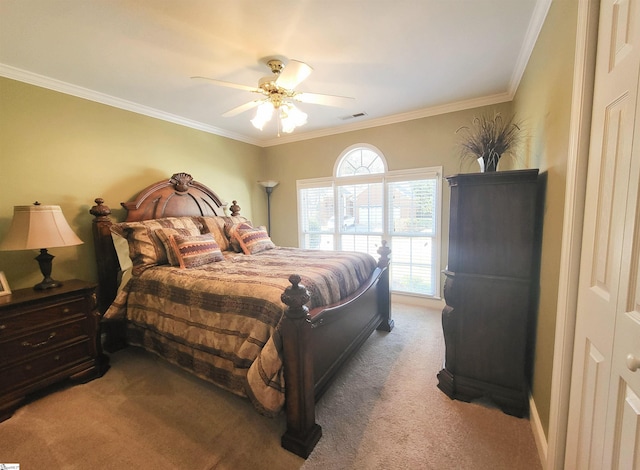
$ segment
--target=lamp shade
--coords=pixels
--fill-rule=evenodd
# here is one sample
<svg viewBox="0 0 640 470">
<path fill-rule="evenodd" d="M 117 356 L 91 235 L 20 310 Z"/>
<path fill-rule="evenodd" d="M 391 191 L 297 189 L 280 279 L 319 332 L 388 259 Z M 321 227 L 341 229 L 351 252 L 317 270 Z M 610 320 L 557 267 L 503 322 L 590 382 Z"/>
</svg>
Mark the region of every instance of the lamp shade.
<svg viewBox="0 0 640 470">
<path fill-rule="evenodd" d="M 60 207 L 56 205 L 41 205 L 37 203 L 29 206 L 14 206 L 14 216 L 9 231 L 0 244 L 0 251 L 38 249 L 78 245 L 83 243 L 72 230 L 66 220 Z"/>
<path fill-rule="evenodd" d="M 272 188 L 278 185 L 279 183 L 278 181 L 270 180 L 266 180 L 264 181 L 258 181 L 259 184 L 266 188 Z"/>
</svg>

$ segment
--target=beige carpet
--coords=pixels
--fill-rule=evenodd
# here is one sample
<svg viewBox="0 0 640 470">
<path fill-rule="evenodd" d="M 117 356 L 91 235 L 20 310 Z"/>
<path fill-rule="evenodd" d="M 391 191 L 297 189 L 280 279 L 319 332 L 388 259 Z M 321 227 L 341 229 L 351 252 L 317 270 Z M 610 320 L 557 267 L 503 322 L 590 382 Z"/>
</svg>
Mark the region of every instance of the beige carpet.
<svg viewBox="0 0 640 470">
<path fill-rule="evenodd" d="M 541 469 L 529 422 L 506 415 L 490 405 L 452 401 L 436 388 L 436 374 L 441 367 L 444 350 L 439 311 L 394 304 L 395 329 L 390 333 L 375 332 L 321 400 L 317 412 L 317 421 L 323 428 L 323 437 L 307 461 L 285 451 L 279 445 L 285 418 L 270 419 L 257 414 L 248 402 L 189 375 L 138 349 L 129 348 L 111 356 L 112 367 L 104 377 L 83 385 L 61 388 L 21 407 L 12 418 L 0 424 L 0 463 L 21 463 L 21 470 L 90 469 L 406 469 Z"/>
</svg>

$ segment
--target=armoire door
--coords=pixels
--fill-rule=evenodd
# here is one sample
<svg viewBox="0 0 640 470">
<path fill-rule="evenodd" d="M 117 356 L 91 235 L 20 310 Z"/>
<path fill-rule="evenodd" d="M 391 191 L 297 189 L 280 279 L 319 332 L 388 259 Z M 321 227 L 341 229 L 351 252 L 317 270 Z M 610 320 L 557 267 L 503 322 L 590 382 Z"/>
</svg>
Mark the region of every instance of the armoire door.
<svg viewBox="0 0 640 470">
<path fill-rule="evenodd" d="M 571 387 L 565 469 L 640 469 L 640 369 L 640 333 L 640 194 L 638 190 L 640 179 L 640 39 L 640 0 L 601 0 L 588 175 Z"/>
</svg>

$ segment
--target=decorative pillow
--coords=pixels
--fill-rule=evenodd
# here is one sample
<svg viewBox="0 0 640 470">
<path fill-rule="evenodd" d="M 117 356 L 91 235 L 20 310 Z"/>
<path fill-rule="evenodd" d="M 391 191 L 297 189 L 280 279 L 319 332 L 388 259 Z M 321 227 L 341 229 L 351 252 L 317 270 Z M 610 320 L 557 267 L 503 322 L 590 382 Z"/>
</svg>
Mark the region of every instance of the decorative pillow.
<svg viewBox="0 0 640 470">
<path fill-rule="evenodd" d="M 216 242 L 212 234 L 209 233 L 205 234 L 193 236 L 170 235 L 169 238 L 179 262 L 180 268 L 192 268 L 219 261 L 224 259 L 219 246 Z"/>
<path fill-rule="evenodd" d="M 244 253 L 248 255 L 275 248 L 275 246 L 269 236 L 264 225 L 257 228 L 250 227 L 246 227 L 246 224 L 239 224 L 235 231 L 235 236 L 241 246 Z"/>
<path fill-rule="evenodd" d="M 161 241 L 166 252 L 168 263 L 173 266 L 180 266 L 180 261 L 170 237 L 177 235 L 185 237 L 200 235 L 200 233 L 194 233 L 192 229 L 170 228 L 155 229 L 155 234 L 160 241 Z"/>
<path fill-rule="evenodd" d="M 230 249 L 237 253 L 243 253 L 243 249 L 237 237 L 237 232 L 238 228 L 249 229 L 253 228 L 250 222 L 246 221 L 247 222 L 235 223 L 229 223 L 225 225 L 225 232 L 229 239 L 229 243 Z"/>
<path fill-rule="evenodd" d="M 203 225 L 203 233 L 211 233 L 220 247 L 222 251 L 231 250 L 230 241 L 230 236 L 229 238 L 227 227 L 238 223 L 247 222 L 251 224 L 244 216 L 205 216 L 200 218 Z M 238 252 L 242 251 L 238 246 Z"/>
<path fill-rule="evenodd" d="M 155 234 L 155 230 L 163 228 L 176 228 L 187 229 L 194 235 L 200 234 L 200 224 L 196 218 L 188 217 L 168 217 L 170 218 L 155 219 L 137 222 L 124 222 L 112 225 L 112 232 L 118 233 L 119 231 L 127 239 L 129 247 L 129 256 L 133 264 L 133 271 L 136 275 L 140 273 L 148 267 L 168 263 L 165 247 Z"/>
<path fill-rule="evenodd" d="M 221 249 L 221 251 L 227 251 L 229 248 L 229 241 L 224 231 L 225 222 L 227 217 L 221 216 L 205 216 L 200 218 L 203 225 L 203 229 L 202 233 L 211 233 Z"/>
</svg>

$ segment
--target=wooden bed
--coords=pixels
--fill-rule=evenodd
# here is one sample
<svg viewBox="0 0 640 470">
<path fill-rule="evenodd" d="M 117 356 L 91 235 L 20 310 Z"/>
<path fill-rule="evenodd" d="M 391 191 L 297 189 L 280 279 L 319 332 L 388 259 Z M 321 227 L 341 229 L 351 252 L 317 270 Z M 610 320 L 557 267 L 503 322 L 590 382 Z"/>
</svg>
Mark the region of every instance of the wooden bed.
<svg viewBox="0 0 640 470">
<path fill-rule="evenodd" d="M 280 324 L 282 341 L 282 357 L 285 388 L 285 410 L 287 427 L 281 441 L 284 448 L 304 458 L 308 457 L 323 433 L 315 420 L 315 404 L 329 386 L 339 369 L 356 351 L 374 330 L 392 331 L 393 323 L 390 314 L 390 297 L 388 271 L 389 251 L 384 242 L 378 251 L 380 256 L 372 276 L 355 292 L 339 303 L 315 308 L 311 312 L 305 305 L 309 300 L 309 292 L 301 283 L 298 273 L 288 273 L 290 285 L 280 296 L 286 307 Z M 225 205 L 211 189 L 195 180 L 187 173 L 176 173 L 170 178 L 143 189 L 133 202 L 121 203 L 126 211 L 126 222 L 186 216 L 224 216 Z M 120 267 L 111 233 L 111 211 L 100 197 L 90 211 L 93 216 L 93 232 L 99 279 L 98 308 L 103 314 L 115 300 L 118 289 Z M 103 321 L 105 336 L 105 350 L 113 351 L 124 346 L 124 321 Z M 232 216 L 238 216 L 240 209 L 234 200 L 230 210 Z"/>
</svg>

